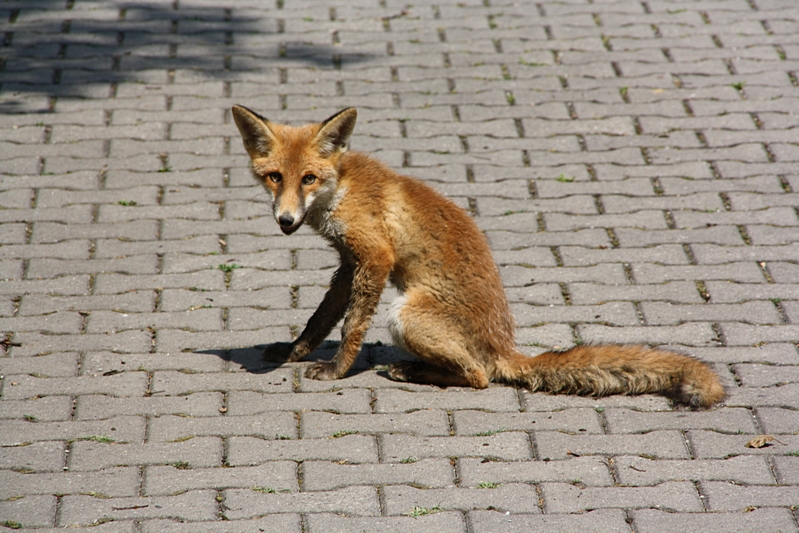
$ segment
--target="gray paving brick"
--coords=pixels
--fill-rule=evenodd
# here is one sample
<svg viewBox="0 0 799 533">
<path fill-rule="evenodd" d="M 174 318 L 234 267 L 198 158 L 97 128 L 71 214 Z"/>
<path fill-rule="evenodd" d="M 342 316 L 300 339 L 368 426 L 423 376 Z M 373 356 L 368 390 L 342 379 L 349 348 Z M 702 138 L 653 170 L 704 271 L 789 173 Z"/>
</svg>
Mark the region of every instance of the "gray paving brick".
<svg viewBox="0 0 799 533">
<path fill-rule="evenodd" d="M 620 482 L 624 485 L 657 485 L 666 481 L 699 480 L 731 480 L 737 483 L 746 485 L 757 484 L 770 485 L 774 483 L 774 478 L 764 457 L 739 456 L 726 459 L 684 460 L 668 460 L 629 456 L 614 457 L 614 465 Z"/>
<path fill-rule="evenodd" d="M 602 459 L 595 457 L 578 457 L 563 460 L 520 462 L 505 462 L 487 461 L 477 458 L 460 458 L 458 463 L 462 486 L 476 487 L 483 483 L 533 483 L 545 481 L 556 481 L 571 482 L 578 479 L 583 483 L 590 486 L 608 486 L 612 484 L 611 478 L 606 464 Z"/>
<path fill-rule="evenodd" d="M 56 377 L 46 378 L 27 375 L 15 376 L 14 380 L 18 385 L 4 389 L 4 399 L 19 399 L 55 395 L 111 394 L 121 397 L 129 396 L 138 397 L 143 396 L 146 390 L 148 377 L 144 372 L 127 372 L 115 375 L 98 377 L 84 376 L 61 378 Z"/>
<path fill-rule="evenodd" d="M 503 531 L 509 533 L 518 533 L 532 531 L 547 533 L 558 533 L 564 531 L 577 531 L 589 533 L 595 532 L 620 531 L 627 531 L 629 527 L 626 522 L 624 511 L 615 509 L 596 509 L 577 514 L 508 514 L 496 511 L 473 511 L 468 514 L 475 533 L 489 533 L 495 531 Z"/>
<path fill-rule="evenodd" d="M 366 415 L 340 415 L 329 413 L 311 412 L 302 414 L 300 425 L 300 432 L 303 438 L 312 438 L 327 437 L 340 432 L 355 432 L 368 434 L 379 433 L 408 433 L 412 435 L 441 436 L 449 435 L 449 424 L 446 411 L 434 410 L 401 413 Z"/>
<path fill-rule="evenodd" d="M 231 466 L 260 464 L 265 461 L 286 460 L 322 460 L 355 463 L 376 463 L 378 459 L 377 444 L 374 437 L 362 435 L 345 435 L 338 438 L 330 439 L 305 439 L 297 440 L 282 438 L 275 440 L 267 440 L 250 437 L 233 437 L 228 440 L 228 449 L 227 456 L 228 462 Z"/>
<path fill-rule="evenodd" d="M 90 437 L 104 437 L 123 442 L 140 442 L 144 439 L 145 421 L 142 417 L 116 417 L 101 421 L 41 422 L 34 423 L 16 420 L 8 420 L 0 421 L 0 425 L 3 429 L 1 443 L 5 446 L 15 446 L 30 442 L 49 440 L 75 440 Z"/>
<path fill-rule="evenodd" d="M 572 454 L 583 455 L 619 455 L 642 454 L 662 458 L 688 458 L 688 452 L 684 439 L 678 431 L 664 430 L 642 434 L 612 435 L 570 435 L 554 431 L 537 432 L 535 436 L 538 453 L 542 458 L 559 459 L 565 458 Z"/>
<path fill-rule="evenodd" d="M 42 377 L 73 376 L 77 373 L 78 367 L 78 354 L 74 353 L 54 353 L 56 354 L 42 355 L 30 358 L 24 357 L 8 357 L 0 358 L 0 374 L 9 375 L 22 374 L 26 373 Z"/>
<path fill-rule="evenodd" d="M 128 399 L 103 395 L 87 395 L 79 396 L 76 406 L 76 418 L 84 420 L 100 420 L 116 416 L 133 415 L 147 415 L 154 416 L 170 414 L 176 414 L 192 416 L 210 416 L 219 415 L 222 407 L 222 394 L 213 392 L 199 392 L 184 396 L 172 397 L 155 396 L 138 398 L 136 402 L 132 402 Z"/>
<path fill-rule="evenodd" d="M 744 445 L 756 436 L 756 434 L 737 434 L 733 435 L 718 433 L 713 431 L 691 430 L 687 432 L 688 440 L 697 458 L 723 458 L 746 454 L 763 455 L 781 455 L 799 452 L 799 439 L 796 435 L 776 433 L 773 435 L 784 444 L 772 444 L 763 448 L 748 448 Z"/>
<path fill-rule="evenodd" d="M 455 457 L 472 456 L 489 457 L 493 459 L 510 461 L 530 459 L 532 456 L 529 436 L 522 432 L 501 432 L 494 435 L 463 437 L 420 437 L 398 434 L 388 434 L 381 437 L 381 446 L 383 461 L 396 462 L 432 457 Z"/>
<path fill-rule="evenodd" d="M 276 392 L 263 394 L 252 392 L 230 392 L 228 399 L 228 407 L 230 415 L 250 415 L 262 413 L 266 410 L 274 411 L 287 410 L 294 411 L 323 410 L 342 413 L 371 413 L 371 396 L 368 390 L 356 389 L 342 389 L 341 391 L 326 393 L 305 393 L 301 394 Z M 290 389 L 292 381 L 288 381 L 287 385 Z M 282 389 L 277 390 L 283 390 L 287 387 L 281 385 Z M 277 382 L 283 384 L 282 380 Z"/>
<path fill-rule="evenodd" d="M 99 470 L 114 466 L 134 466 L 159 464 L 186 463 L 192 468 L 220 466 L 222 462 L 222 439 L 213 437 L 195 437 L 184 441 L 168 443 L 124 444 L 108 444 L 89 441 L 77 441 L 71 445 L 69 459 L 69 467 L 71 471 L 86 471 Z"/>
<path fill-rule="evenodd" d="M 637 509 L 632 512 L 636 528 L 642 532 L 677 533 L 684 531 L 704 531 L 710 533 L 742 533 L 758 531 L 765 523 L 774 532 L 789 533 L 797 530 L 790 513 L 787 509 L 772 507 L 750 510 L 744 513 L 737 512 L 687 513 L 676 513 L 653 509 Z"/>
<path fill-rule="evenodd" d="M 90 473 L 80 472 L 34 473 L 21 473 L 8 470 L 0 471 L 0 481 L 4 488 L 0 490 L 0 496 L 4 499 L 25 494 L 65 494 L 96 493 L 101 497 L 119 497 L 134 496 L 138 494 L 140 479 L 138 468 L 124 467 L 120 468 L 111 468 Z"/>
<path fill-rule="evenodd" d="M 793 456 L 775 456 L 773 459 L 774 466 L 778 482 L 782 484 L 796 485 L 799 484 L 799 457 Z"/>
<path fill-rule="evenodd" d="M 735 374 L 741 381 L 741 385 L 749 387 L 766 387 L 799 381 L 799 367 L 795 366 L 777 366 L 758 364 L 754 365 L 750 364 L 740 364 L 733 367 Z"/>
<path fill-rule="evenodd" d="M 585 305 L 602 303 L 608 301 L 640 301 L 652 305 L 651 301 L 663 301 L 685 303 L 702 303 L 703 301 L 697 289 L 696 284 L 689 281 L 673 281 L 660 284 L 610 285 L 595 283 L 570 283 L 568 287 L 572 302 L 576 305 Z"/>
<path fill-rule="evenodd" d="M 594 434 L 603 433 L 597 412 L 593 408 L 575 408 L 551 412 L 513 413 L 493 413 L 471 410 L 458 410 L 453 412 L 453 425 L 457 435 L 470 436 L 485 433 L 520 430 L 557 430 L 574 433 L 585 432 Z"/>
<path fill-rule="evenodd" d="M 751 413 L 747 409 L 729 408 L 722 408 L 710 411 L 681 412 L 677 411 L 649 412 L 642 412 L 625 409 L 605 409 L 603 413 L 606 421 L 607 427 L 612 433 L 635 433 L 659 430 L 684 429 L 708 429 L 730 433 L 741 432 L 752 433 L 756 431 Z"/>
<path fill-rule="evenodd" d="M 119 498 L 105 499 L 80 495 L 65 496 L 61 502 L 58 525 L 65 526 L 91 525 L 102 519 L 120 520 L 162 518 L 169 518 L 185 521 L 215 520 L 218 507 L 216 500 L 216 490 L 199 490 L 172 496 Z"/>
<path fill-rule="evenodd" d="M 444 487 L 454 483 L 454 469 L 448 459 L 424 459 L 414 463 L 398 463 L 380 464 L 366 463 L 355 465 L 344 465 L 335 463 L 314 461 L 306 461 L 303 465 L 303 486 L 305 490 L 324 491 L 354 485 L 412 484 L 427 487 Z"/>
<path fill-rule="evenodd" d="M 434 406 L 439 409 L 484 409 L 489 411 L 506 412 L 518 411 L 520 407 L 517 395 L 514 389 L 506 387 L 492 387 L 481 391 L 476 391 L 469 389 L 463 389 L 455 392 L 451 389 L 444 393 L 434 392 L 408 392 L 396 389 L 391 389 L 377 392 L 377 400 L 374 405 L 377 413 L 401 413 L 416 409 L 427 409 Z"/>
<path fill-rule="evenodd" d="M 377 533 L 388 530 L 400 533 L 418 533 L 430 531 L 438 531 L 450 533 L 462 533 L 466 531 L 466 526 L 462 514 L 458 512 L 437 512 L 426 516 L 412 517 L 408 516 L 378 517 L 348 517 L 334 514 L 322 513 L 314 513 L 307 515 L 307 526 L 312 533 L 324 532 L 331 533 L 343 533 L 353 531 L 368 533 Z"/>
<path fill-rule="evenodd" d="M 553 483 L 542 483 L 541 488 L 544 498 L 544 507 L 547 512 L 559 513 L 604 508 L 662 508 L 681 512 L 701 512 L 703 507 L 696 489 L 691 482 L 667 482 L 653 487 L 581 487 L 575 484 Z"/>
<path fill-rule="evenodd" d="M 376 487 L 354 486 L 331 491 L 266 494 L 247 489 L 231 489 L 224 491 L 226 511 L 225 516 L 231 520 L 262 516 L 267 514 L 298 513 L 335 513 L 353 516 L 377 516 L 381 514 Z"/>
<path fill-rule="evenodd" d="M 169 466 L 148 466 L 145 470 L 143 490 L 146 495 L 166 495 L 189 491 L 211 488 L 219 490 L 226 488 L 245 488 L 267 486 L 277 491 L 295 491 L 299 488 L 297 478 L 297 464 L 292 461 L 271 461 L 258 466 L 249 466 L 205 468 L 188 468 Z"/>
<path fill-rule="evenodd" d="M 761 407 L 756 409 L 756 413 L 765 431 L 771 433 L 795 433 L 799 432 L 799 422 L 795 417 L 796 411 L 787 408 L 773 407 Z"/>
<path fill-rule="evenodd" d="M 300 515 L 283 514 L 278 521 L 272 517 L 266 517 L 254 519 L 182 523 L 172 520 L 162 519 L 146 520 L 142 522 L 144 533 L 249 533 L 257 531 L 267 533 L 298 533 L 302 531 Z"/>
<path fill-rule="evenodd" d="M 294 415 L 288 412 L 278 413 L 266 413 L 254 416 L 223 417 L 219 416 L 203 417 L 189 417 L 178 415 L 163 415 L 150 419 L 148 436 L 151 441 L 162 442 L 177 442 L 193 436 L 218 436 L 222 437 L 239 436 L 251 436 L 269 439 L 284 437 L 297 438 L 297 425 Z"/>
<path fill-rule="evenodd" d="M 799 487 L 791 486 L 738 486 L 725 481 L 709 481 L 702 484 L 707 500 L 708 510 L 716 511 L 723 510 L 741 510 L 751 505 L 766 507 L 776 507 L 793 505 L 799 495 Z"/>
<path fill-rule="evenodd" d="M 19 524 L 24 527 L 47 527 L 55 525 L 57 502 L 56 496 L 48 495 L 30 495 L 19 499 L 14 499 L 0 502 L 0 520 L 6 523 L 9 522 Z"/>
<path fill-rule="evenodd" d="M 168 395 L 177 395 L 200 391 L 251 391 L 283 393 L 291 390 L 293 379 L 293 368 L 280 368 L 266 374 L 258 374 L 230 372 L 226 373 L 202 373 L 165 371 L 153 373 L 153 389 L 161 391 Z"/>
<path fill-rule="evenodd" d="M 0 467 L 14 470 L 18 472 L 57 472 L 62 471 L 65 465 L 66 448 L 65 443 L 56 441 L 46 441 L 42 442 L 35 442 L 17 446 L 3 446 L 0 450 Z"/>
<path fill-rule="evenodd" d="M 69 420 L 72 414 L 72 399 L 68 396 L 51 396 L 43 398 L 35 397 L 24 400 L 9 400 L 2 402 L 3 409 L 0 418 L 7 419 L 16 419 L 20 420 L 24 419 L 30 422 L 49 421 L 62 421 Z M 14 387 L 16 377 L 12 377 L 8 378 L 9 388 Z"/>
<path fill-rule="evenodd" d="M 225 361 L 219 355 L 208 353 L 185 353 L 169 354 L 168 358 L 161 354 L 123 354 L 99 351 L 89 353 L 84 356 L 81 367 L 82 374 L 95 375 L 115 371 L 141 371 L 176 370 L 187 373 L 198 372 L 219 372 L 225 367 Z"/>
<path fill-rule="evenodd" d="M 539 513 L 538 498 L 535 487 L 525 484 L 505 484 L 495 488 L 468 488 L 422 489 L 401 485 L 385 487 L 384 492 L 387 515 L 409 514 L 417 507 L 427 507 L 433 501 L 440 502 L 436 505 L 442 509 L 454 509 L 466 511 L 474 509 L 492 509 L 514 513 Z"/>
<path fill-rule="evenodd" d="M 715 335 L 709 323 L 686 323 L 676 326 L 612 327 L 595 324 L 582 325 L 578 326 L 579 333 L 584 340 L 591 343 L 615 343 L 619 344 L 640 343 L 646 344 L 650 343 L 663 344 L 671 342 L 683 345 L 692 346 L 712 345 L 715 341 Z"/>
</svg>

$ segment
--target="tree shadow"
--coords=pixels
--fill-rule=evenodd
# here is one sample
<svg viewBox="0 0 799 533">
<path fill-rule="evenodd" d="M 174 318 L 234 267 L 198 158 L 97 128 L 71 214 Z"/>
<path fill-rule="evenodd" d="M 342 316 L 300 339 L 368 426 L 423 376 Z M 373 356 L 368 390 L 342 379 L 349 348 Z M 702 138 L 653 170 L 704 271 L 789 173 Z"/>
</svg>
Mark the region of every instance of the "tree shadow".
<svg viewBox="0 0 799 533">
<path fill-rule="evenodd" d="M 199 80 L 274 82 L 276 69 L 300 66 L 334 70 L 348 64 L 371 60 L 375 56 L 352 52 L 333 44 L 329 32 L 310 32 L 297 41 L 297 34 L 285 34 L 279 10 L 261 11 L 223 7 L 192 6 L 190 2 L 136 2 L 49 0 L 31 0 L 29 4 L 14 3 L 10 9 L 0 9 L 0 71 L 0 113 L 44 113 L 53 111 L 58 98 L 113 98 L 119 85 L 125 83 L 159 84 L 186 83 Z M 314 42 L 324 39 L 331 43 Z"/>
</svg>

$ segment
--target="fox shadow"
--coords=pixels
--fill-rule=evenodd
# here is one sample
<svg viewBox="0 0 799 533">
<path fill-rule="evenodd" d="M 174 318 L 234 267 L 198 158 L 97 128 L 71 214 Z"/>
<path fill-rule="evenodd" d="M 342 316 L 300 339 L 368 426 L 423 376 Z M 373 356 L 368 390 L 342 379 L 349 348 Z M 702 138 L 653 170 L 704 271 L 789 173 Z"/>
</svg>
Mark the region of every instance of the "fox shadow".
<svg viewBox="0 0 799 533">
<path fill-rule="evenodd" d="M 255 374 L 267 374 L 287 365 L 303 367 L 315 362 L 328 362 L 332 360 L 338 347 L 338 342 L 330 341 L 325 341 L 320 347 L 298 363 L 283 363 L 266 360 L 263 355 L 265 350 L 272 344 L 260 344 L 249 347 L 218 349 L 197 350 L 193 353 L 210 354 L 215 355 L 221 359 L 232 364 L 231 370 L 240 370 Z M 370 370 L 377 369 L 380 376 L 387 377 L 385 368 L 393 362 L 415 360 L 411 355 L 397 347 L 378 343 L 364 343 L 356 360 L 345 378 L 351 377 Z"/>
</svg>

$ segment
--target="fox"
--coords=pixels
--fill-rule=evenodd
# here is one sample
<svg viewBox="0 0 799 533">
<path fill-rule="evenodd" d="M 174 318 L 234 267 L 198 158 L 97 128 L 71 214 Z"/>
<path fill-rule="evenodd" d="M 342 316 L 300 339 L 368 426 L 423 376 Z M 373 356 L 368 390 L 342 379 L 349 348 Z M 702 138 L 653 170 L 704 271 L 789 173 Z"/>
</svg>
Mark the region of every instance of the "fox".
<svg viewBox="0 0 799 533">
<path fill-rule="evenodd" d="M 669 397 L 675 404 L 705 409 L 723 400 L 726 394 L 718 376 L 703 362 L 686 355 L 642 345 L 580 344 L 563 351 L 550 351 L 531 357 L 519 351 L 515 342 L 515 322 L 487 238 L 466 211 L 422 181 L 398 173 L 368 154 L 347 150 L 357 117 L 356 108 L 345 108 L 320 123 L 293 126 L 274 123 L 246 107 L 234 105 L 231 112 L 250 159 L 252 174 L 270 196 L 273 215 L 282 233 L 290 236 L 306 223 L 339 253 L 339 262 L 323 300 L 295 341 L 267 345 L 263 357 L 275 363 L 298 362 L 313 352 L 343 318 L 340 343 L 331 361 L 313 363 L 306 368 L 305 377 L 320 380 L 341 379 L 347 374 L 358 355 L 388 281 L 400 294 L 390 307 L 388 329 L 395 344 L 415 358 L 392 363 L 386 372 L 391 380 L 445 387 L 486 388 L 493 382 L 525 387 L 532 391 L 596 396 L 655 393 Z"/>
</svg>

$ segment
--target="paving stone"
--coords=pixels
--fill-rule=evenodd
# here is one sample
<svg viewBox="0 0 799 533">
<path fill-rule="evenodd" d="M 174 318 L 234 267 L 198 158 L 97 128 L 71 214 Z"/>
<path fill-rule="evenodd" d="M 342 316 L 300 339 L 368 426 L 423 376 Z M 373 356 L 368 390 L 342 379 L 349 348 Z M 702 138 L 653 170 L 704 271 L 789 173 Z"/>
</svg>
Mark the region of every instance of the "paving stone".
<svg viewBox="0 0 799 533">
<path fill-rule="evenodd" d="M 706 495 L 708 510 L 717 511 L 722 510 L 741 510 L 749 506 L 770 507 L 790 506 L 795 502 L 799 491 L 799 487 L 791 486 L 740 486 L 724 481 L 709 481 L 701 484 Z"/>
<path fill-rule="evenodd" d="M 24 400 L 9 400 L 3 402 L 3 410 L 0 414 L 0 418 L 7 419 L 23 419 L 32 423 L 44 421 L 46 422 L 55 421 L 65 421 L 70 419 L 72 414 L 72 399 L 68 396 L 49 396 L 44 398 L 34 397 Z M 11 386 L 7 388 L 14 387 L 16 377 L 12 377 L 9 381 Z"/>
<path fill-rule="evenodd" d="M 231 392 L 228 397 L 228 405 L 229 413 L 234 416 L 258 414 L 267 410 L 286 410 L 295 411 L 322 410 L 343 413 L 371 413 L 371 396 L 368 390 L 356 389 L 344 389 L 338 392 L 324 393 L 305 393 L 301 394 L 289 393 L 277 393 Z M 290 381 L 287 387 L 291 387 Z"/>
<path fill-rule="evenodd" d="M 78 354 L 71 352 L 65 353 L 58 353 L 33 357 L 10 357 L 0 358 L 0 374 L 8 375 L 23 374 L 27 373 L 32 375 L 44 377 L 58 377 L 73 376 L 77 373 L 78 367 Z"/>
<path fill-rule="evenodd" d="M 627 531 L 629 527 L 626 522 L 624 511 L 615 509 L 598 509 L 576 514 L 509 514 L 496 511 L 473 511 L 468 514 L 475 533 L 489 533 L 495 531 L 503 531 L 509 533 L 518 533 L 532 531 L 547 533 L 558 533 L 564 531 L 596 532 L 619 531 Z"/>
<path fill-rule="evenodd" d="M 639 433 L 657 430 L 688 429 L 709 429 L 728 433 L 742 432 L 751 433 L 755 432 L 754 420 L 750 411 L 746 409 L 734 408 L 722 408 L 711 411 L 684 411 L 642 412 L 626 409 L 616 409 L 610 408 L 603 411 L 608 430 L 612 433 Z"/>
<path fill-rule="evenodd" d="M 484 409 L 489 411 L 508 412 L 518 411 L 520 407 L 515 390 L 508 387 L 493 387 L 480 391 L 476 391 L 469 389 L 463 389 L 456 391 L 450 387 L 445 393 L 431 392 L 408 392 L 401 390 L 393 389 L 377 392 L 377 400 L 374 405 L 377 413 L 401 413 L 416 409 L 426 409 L 434 407 L 441 409 Z"/>
<path fill-rule="evenodd" d="M 614 457 L 614 465 L 620 482 L 624 485 L 640 486 L 645 485 L 657 485 L 666 481 L 699 480 L 730 480 L 743 485 L 761 484 L 770 485 L 774 483 L 774 478 L 764 457 L 746 456 L 737 456 L 726 459 L 684 460 L 669 460 L 630 456 Z"/>
<path fill-rule="evenodd" d="M 310 532 L 345 533 L 353 531 L 368 533 L 377 533 L 389 530 L 399 533 L 418 533 L 432 531 L 440 531 L 450 533 L 461 533 L 467 531 L 462 514 L 458 512 L 437 512 L 426 516 L 360 517 L 347 517 L 335 514 L 321 513 L 314 513 L 308 514 L 306 523 Z"/>
<path fill-rule="evenodd" d="M 313 461 L 306 461 L 303 465 L 303 486 L 305 490 L 314 490 L 321 491 L 334 489 L 351 485 L 415 484 L 425 487 L 444 487 L 453 484 L 454 476 L 454 469 L 448 459 L 424 459 L 414 463 L 400 463 L 378 464 L 366 463 L 355 465 L 344 465 L 336 463 Z"/>
<path fill-rule="evenodd" d="M 227 440 L 228 447 L 227 456 L 228 463 L 233 466 L 259 464 L 266 461 L 305 460 L 321 460 L 352 463 L 378 463 L 378 448 L 374 437 L 349 434 L 337 438 L 319 439 L 306 439 L 296 440 L 288 438 L 277 438 L 273 440 L 268 440 L 249 437 L 233 437 Z"/>
<path fill-rule="evenodd" d="M 214 416 L 192 417 L 180 415 L 162 415 L 150 419 L 148 436 L 151 441 L 162 442 L 177 442 L 195 436 L 218 436 L 222 437 L 239 436 L 251 436 L 269 439 L 276 439 L 284 437 L 297 438 L 297 424 L 293 413 L 287 412 L 278 412 L 274 413 L 265 413 L 255 416 L 246 416 L 228 417 Z"/>
<path fill-rule="evenodd" d="M 570 435 L 558 432 L 547 431 L 536 433 L 535 438 L 539 455 L 543 458 L 562 459 L 574 454 L 581 455 L 619 455 L 642 454 L 662 458 L 688 458 L 688 452 L 683 438 L 678 431 L 654 431 L 643 434 L 611 435 Z"/>
<path fill-rule="evenodd" d="M 589 486 L 610 486 L 612 482 L 606 463 L 600 458 L 592 457 L 577 457 L 563 460 L 516 462 L 499 462 L 476 458 L 462 458 L 458 460 L 459 472 L 461 476 L 461 486 L 476 487 L 483 483 L 533 483 L 545 481 L 559 481 L 570 482 L 577 479 Z"/>
<path fill-rule="evenodd" d="M 280 368 L 264 374 L 254 374 L 247 372 L 207 372 L 201 373 L 182 371 L 162 371 L 154 372 L 152 378 L 152 389 L 162 391 L 162 393 L 170 396 L 202 391 L 254 391 L 270 393 L 285 393 L 291 391 L 293 384 L 293 369 L 287 368 Z M 244 400 L 257 401 L 260 395 L 246 395 Z"/>
<path fill-rule="evenodd" d="M 731 435 L 719 433 L 713 431 L 691 430 L 687 432 L 688 440 L 697 458 L 723 458 L 746 454 L 763 455 L 782 455 L 796 453 L 799 449 L 799 439 L 796 435 L 776 433 L 772 436 L 781 441 L 782 445 L 772 443 L 762 448 L 749 448 L 744 445 L 758 435 L 754 434 L 739 434 Z"/>
<path fill-rule="evenodd" d="M 24 527 L 47 527 L 55 525 L 57 502 L 56 496 L 50 495 L 29 495 L 22 498 L 5 501 L 0 502 L 0 519 L 5 523 L 18 524 Z"/>
<path fill-rule="evenodd" d="M 686 513 L 676 513 L 653 509 L 633 509 L 632 514 L 636 528 L 642 532 L 677 533 L 684 531 L 701 531 L 711 533 L 742 533 L 758 531 L 766 524 L 774 532 L 787 533 L 797 531 L 789 510 L 773 507 L 752 510 L 742 513 L 738 512 Z"/>
<path fill-rule="evenodd" d="M 0 467 L 17 471 L 48 472 L 57 472 L 62 471 L 65 465 L 66 448 L 65 443 L 56 441 L 46 441 L 42 442 L 35 442 L 17 446 L 3 446 L 0 450 Z"/>
<path fill-rule="evenodd" d="M 302 531 L 300 515 L 283 514 L 278 521 L 272 517 L 267 517 L 256 519 L 214 521 L 210 522 L 198 522 L 182 523 L 172 520 L 163 519 L 147 520 L 142 522 L 144 533 L 253 533 L 257 532 L 272 533 L 298 533 Z"/>
<path fill-rule="evenodd" d="M 469 437 L 420 437 L 398 434 L 393 435 L 389 434 L 381 436 L 381 446 L 383 461 L 392 462 L 404 462 L 409 459 L 414 460 L 431 457 L 453 457 L 476 456 L 508 461 L 528 459 L 532 458 L 530 442 L 528 435 L 522 432 L 501 432 L 494 435 L 489 435 Z"/>
<path fill-rule="evenodd" d="M 83 374 L 94 375 L 103 374 L 108 372 L 141 371 L 177 370 L 182 373 L 221 372 L 225 365 L 224 359 L 218 355 L 210 353 L 177 353 L 168 355 L 144 353 L 140 354 L 123 354 L 97 351 L 88 353 L 84 356 L 81 367 Z"/>
<path fill-rule="evenodd" d="M 434 489 L 420 489 L 409 486 L 398 485 L 385 487 L 384 492 L 384 497 L 386 501 L 386 511 L 388 515 L 411 514 L 416 507 L 428 507 L 431 501 L 439 502 L 435 505 L 444 510 L 455 509 L 466 511 L 474 509 L 492 509 L 514 513 L 539 513 L 538 497 L 535 487 L 525 484 L 504 484 L 494 488 L 456 488 Z"/>
<path fill-rule="evenodd" d="M 796 411 L 791 409 L 775 407 L 759 407 L 755 411 L 765 431 L 771 433 L 795 433 L 799 432 L 799 421 L 795 417 Z"/>
<path fill-rule="evenodd" d="M 15 446 L 31 442 L 49 440 L 74 440 L 93 437 L 109 438 L 119 442 L 140 442 L 144 440 L 145 420 L 141 417 L 116 417 L 99 421 L 40 422 L 34 423 L 16 420 L 8 420 L 0 421 L 0 426 L 3 430 L 1 444 L 5 446 Z"/>
<path fill-rule="evenodd" d="M 172 496 L 115 498 L 105 499 L 80 495 L 66 496 L 62 499 L 58 521 L 58 526 L 89 526 L 102 519 L 121 520 L 161 518 L 170 518 L 187 521 L 215 520 L 218 507 L 216 500 L 216 490 L 199 490 Z"/>
<path fill-rule="evenodd" d="M 599 434 L 603 432 L 597 411 L 592 408 L 575 408 L 550 412 L 506 413 L 494 413 L 472 410 L 458 410 L 453 412 L 453 425 L 457 435 L 472 436 L 497 432 L 520 430 L 526 431 L 533 430 L 541 431 L 556 430 L 573 433 L 585 433 Z"/>
<path fill-rule="evenodd" d="M 171 397 L 155 396 L 138 398 L 136 402 L 132 402 L 128 399 L 101 395 L 89 395 L 79 396 L 76 407 L 76 418 L 84 420 L 97 420 L 126 415 L 146 415 L 155 416 L 171 414 L 177 414 L 191 416 L 210 416 L 219 415 L 223 404 L 222 394 L 211 392 L 207 393 L 200 392 L 183 396 Z"/>
<path fill-rule="evenodd" d="M 302 438 L 314 438 L 329 437 L 336 433 L 353 432 L 368 434 L 377 433 L 407 433 L 415 435 L 438 436 L 445 436 L 450 434 L 449 424 L 446 411 L 440 410 L 422 410 L 409 413 L 375 414 L 337 414 L 318 412 L 310 412 L 301 414 L 300 431 Z"/>
<path fill-rule="evenodd" d="M 554 483 L 542 483 L 541 488 L 544 499 L 544 507 L 547 512 L 559 513 L 604 508 L 662 508 L 681 512 L 701 512 L 703 507 L 696 489 L 691 482 L 667 482 L 653 487 L 582 487 L 576 484 Z"/>
<path fill-rule="evenodd" d="M 138 494 L 140 481 L 139 468 L 123 467 L 121 468 L 111 468 L 90 473 L 82 472 L 34 473 L 24 473 L 7 470 L 0 472 L 0 480 L 4 488 L 0 490 L 0 497 L 6 499 L 24 494 L 67 494 L 96 493 L 98 497 L 108 497 L 106 498 L 133 496 Z"/>
<path fill-rule="evenodd" d="M 70 471 L 84 471 L 99 470 L 114 466 L 134 466 L 143 465 L 185 463 L 192 468 L 220 466 L 222 462 L 222 439 L 211 437 L 193 437 L 183 441 L 167 443 L 125 444 L 108 444 L 89 441 L 78 441 L 73 443 L 70 449 L 69 462 Z"/>
<path fill-rule="evenodd" d="M 55 395 L 66 395 L 70 396 L 94 394 L 111 394 L 121 397 L 129 396 L 140 397 L 146 392 L 148 376 L 141 372 L 127 372 L 115 375 L 99 377 L 83 376 L 64 378 L 43 378 L 31 376 L 15 376 L 14 380 L 18 385 L 10 387 L 4 390 L 4 397 L 10 400 Z"/>
<path fill-rule="evenodd" d="M 376 487 L 352 486 L 332 491 L 302 492 L 267 494 L 247 489 L 231 489 L 224 491 L 226 511 L 225 516 L 231 520 L 258 517 L 269 514 L 298 513 L 329 513 L 346 514 L 352 516 L 377 516 L 381 514 Z"/>
<path fill-rule="evenodd" d="M 272 461 L 258 466 L 249 466 L 205 468 L 185 468 L 181 463 L 176 466 L 148 466 L 145 470 L 143 490 L 146 495 L 166 495 L 209 488 L 215 489 L 260 487 L 265 486 L 278 491 L 296 491 L 299 487 L 297 479 L 297 464 L 292 461 Z"/>
</svg>

